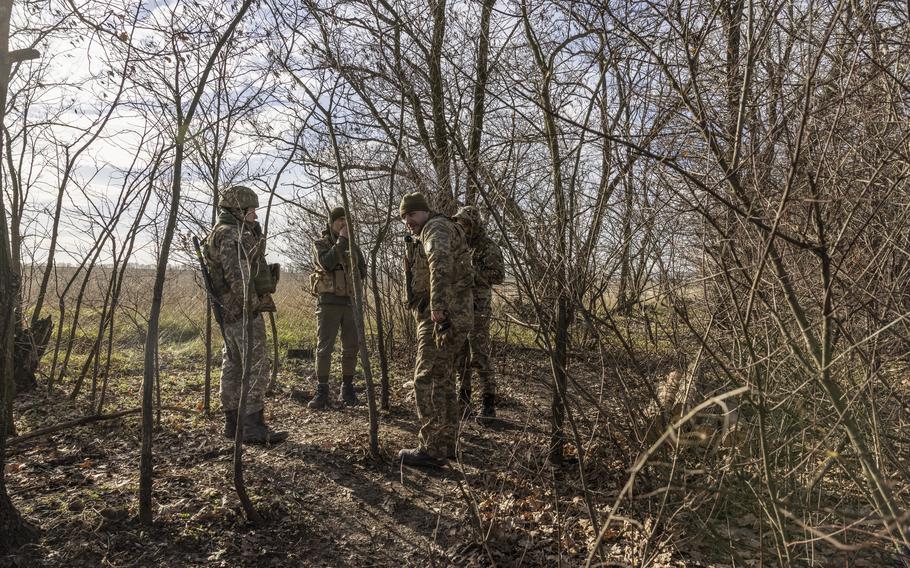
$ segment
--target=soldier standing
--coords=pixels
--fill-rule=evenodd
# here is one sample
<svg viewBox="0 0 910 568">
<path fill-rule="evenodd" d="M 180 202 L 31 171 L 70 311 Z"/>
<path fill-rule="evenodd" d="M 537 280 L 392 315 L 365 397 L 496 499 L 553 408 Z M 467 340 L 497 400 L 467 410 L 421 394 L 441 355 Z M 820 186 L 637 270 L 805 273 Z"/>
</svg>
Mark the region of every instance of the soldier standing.
<svg viewBox="0 0 910 568">
<path fill-rule="evenodd" d="M 340 330 L 342 345 L 342 387 L 339 402 L 352 407 L 358 404 L 353 385 L 359 345 L 354 319 L 352 300 L 354 293 L 354 281 L 350 265 L 348 232 L 344 207 L 336 207 L 330 211 L 328 228 L 314 244 L 314 272 L 311 277 L 312 291 L 317 297 L 317 326 L 318 344 L 316 356 L 317 393 L 307 406 L 312 409 L 325 409 L 329 402 L 329 378 L 335 342 Z M 365 280 L 367 269 L 365 259 L 359 247 L 354 246 L 361 281 Z"/>
<path fill-rule="evenodd" d="M 269 380 L 270 364 L 266 351 L 265 325 L 261 313 L 276 310 L 271 294 L 275 291 L 278 279 L 278 265 L 268 265 L 265 260 L 265 239 L 257 221 L 258 196 L 251 188 L 234 185 L 223 192 L 219 205 L 221 210 L 217 223 L 206 238 L 205 255 L 215 293 L 222 310 L 224 339 L 220 396 L 225 417 L 224 435 L 232 440 L 236 433 L 243 367 L 243 355 L 251 352 L 249 385 L 243 422 L 243 443 L 277 443 L 287 439 L 287 432 L 274 432 L 264 423 L 264 393 Z M 246 350 L 247 341 L 251 350 Z"/>
<path fill-rule="evenodd" d="M 473 206 L 466 206 L 459 209 L 454 218 L 464 229 L 471 252 L 475 279 L 473 291 L 474 325 L 455 360 L 455 367 L 459 381 L 459 402 L 466 407 L 470 406 L 472 387 L 472 372 L 476 372 L 481 387 L 482 399 L 481 417 L 488 418 L 495 417 L 496 384 L 490 357 L 491 345 L 489 333 L 491 316 L 492 286 L 503 283 L 505 272 L 501 247 L 486 234 L 479 210 Z"/>
<path fill-rule="evenodd" d="M 440 466 L 455 455 L 458 417 L 453 365 L 455 356 L 473 325 L 473 306 L 471 290 L 474 281 L 470 255 L 461 227 L 445 216 L 431 211 L 423 194 L 413 193 L 403 197 L 400 206 L 400 215 L 411 234 L 406 248 L 405 267 L 408 290 L 408 305 L 416 319 L 417 347 L 414 381 L 415 395 L 420 426 L 417 448 L 401 449 L 398 456 L 404 464 L 420 466 Z"/>
</svg>

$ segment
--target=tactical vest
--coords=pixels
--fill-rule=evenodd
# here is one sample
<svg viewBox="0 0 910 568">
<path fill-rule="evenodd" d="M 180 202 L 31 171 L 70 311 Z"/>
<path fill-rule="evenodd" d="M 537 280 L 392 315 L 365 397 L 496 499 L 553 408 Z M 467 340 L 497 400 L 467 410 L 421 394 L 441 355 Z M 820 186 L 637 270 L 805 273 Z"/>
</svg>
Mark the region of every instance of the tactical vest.
<svg viewBox="0 0 910 568">
<path fill-rule="evenodd" d="M 311 293 L 316 296 L 324 294 L 331 294 L 341 297 L 353 297 L 354 293 L 354 284 L 349 267 L 349 256 L 346 254 L 342 254 L 342 261 L 336 264 L 333 270 L 325 270 L 320 263 L 319 258 L 314 258 L 314 271 L 310 276 Z M 315 255 L 318 257 L 318 251 Z"/>
</svg>

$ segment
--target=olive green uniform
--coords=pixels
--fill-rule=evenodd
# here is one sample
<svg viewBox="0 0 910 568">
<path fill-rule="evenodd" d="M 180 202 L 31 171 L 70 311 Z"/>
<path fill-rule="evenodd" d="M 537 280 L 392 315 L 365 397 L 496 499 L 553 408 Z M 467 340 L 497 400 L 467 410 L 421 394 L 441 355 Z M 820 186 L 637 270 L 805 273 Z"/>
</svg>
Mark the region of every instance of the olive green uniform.
<svg viewBox="0 0 910 568">
<path fill-rule="evenodd" d="M 312 291 L 317 297 L 317 327 L 318 343 L 316 355 L 316 377 L 329 377 L 331 370 L 331 361 L 336 339 L 340 331 L 342 346 L 342 375 L 348 377 L 355 374 L 359 344 L 354 319 L 352 300 L 354 292 L 354 284 L 350 269 L 349 240 L 343 237 L 334 238 L 329 231 L 324 231 L 322 238 L 314 242 L 314 257 L 313 261 L 315 269 L 312 279 Z M 358 260 L 358 268 L 361 281 L 366 278 L 367 269 L 365 259 L 359 247 L 355 247 L 355 253 Z"/>
</svg>

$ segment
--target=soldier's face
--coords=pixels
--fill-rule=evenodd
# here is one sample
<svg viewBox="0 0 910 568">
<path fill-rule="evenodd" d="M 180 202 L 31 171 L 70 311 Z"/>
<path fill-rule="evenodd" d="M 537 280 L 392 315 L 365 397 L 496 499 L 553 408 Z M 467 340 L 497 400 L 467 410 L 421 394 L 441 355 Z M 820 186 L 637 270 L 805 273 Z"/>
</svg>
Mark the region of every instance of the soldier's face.
<svg viewBox="0 0 910 568">
<path fill-rule="evenodd" d="M 332 229 L 335 235 L 339 235 L 346 226 L 346 218 L 342 217 L 335 220 L 332 224 Z"/>
<path fill-rule="evenodd" d="M 243 220 L 246 222 L 255 222 L 257 219 L 256 208 L 248 208 L 245 213 Z"/>
<path fill-rule="evenodd" d="M 460 219 L 457 219 L 458 222 L 462 227 L 467 235 L 470 236 L 472 232 L 472 229 L 473 225 L 468 221 L 464 219 L 458 218 Z"/>
<path fill-rule="evenodd" d="M 406 214 L 401 217 L 403 222 L 412 234 L 419 234 L 427 220 L 429 215 L 429 213 L 425 211 L 415 211 Z"/>
</svg>

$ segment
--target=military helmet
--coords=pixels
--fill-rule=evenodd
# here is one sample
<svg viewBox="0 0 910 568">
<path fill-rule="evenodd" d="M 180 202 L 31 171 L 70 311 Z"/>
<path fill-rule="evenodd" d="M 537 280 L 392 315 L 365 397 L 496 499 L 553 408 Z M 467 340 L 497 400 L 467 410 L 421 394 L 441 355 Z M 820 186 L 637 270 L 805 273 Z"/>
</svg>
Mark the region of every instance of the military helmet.
<svg viewBox="0 0 910 568">
<path fill-rule="evenodd" d="M 259 204 L 258 197 L 255 191 L 246 186 L 236 185 L 223 190 L 220 200 L 219 206 L 225 208 L 239 209 L 243 210 L 251 208 L 258 208 Z"/>
<path fill-rule="evenodd" d="M 459 208 L 454 217 L 456 220 L 460 219 L 469 222 L 474 227 L 479 229 L 482 228 L 482 221 L 479 209 L 474 206 L 469 205 Z"/>
</svg>

